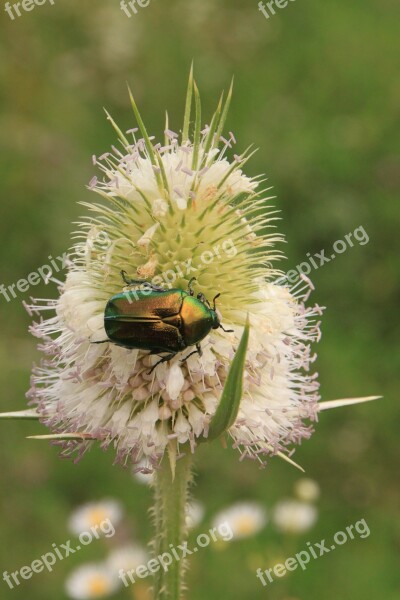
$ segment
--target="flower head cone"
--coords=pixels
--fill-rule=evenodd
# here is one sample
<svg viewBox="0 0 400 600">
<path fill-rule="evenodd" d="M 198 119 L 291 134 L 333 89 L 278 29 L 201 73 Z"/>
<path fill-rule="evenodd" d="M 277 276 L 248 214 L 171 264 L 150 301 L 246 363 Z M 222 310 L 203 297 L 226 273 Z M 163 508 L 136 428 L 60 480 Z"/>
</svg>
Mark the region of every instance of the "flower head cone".
<svg viewBox="0 0 400 600">
<path fill-rule="evenodd" d="M 33 325 L 33 333 L 40 338 L 46 360 L 34 371 L 31 398 L 43 420 L 55 433 L 78 433 L 87 436 L 91 441 L 63 441 L 65 454 L 79 447 L 81 452 L 97 439 L 103 447 L 114 446 L 119 461 L 147 462 L 148 467 L 157 465 L 168 448 L 179 453 L 184 446 L 193 451 L 200 440 L 204 440 L 221 398 L 228 371 L 242 335 L 247 313 L 250 321 L 250 337 L 246 359 L 242 398 L 238 414 L 229 432 L 242 454 L 258 458 L 279 453 L 288 454 L 293 446 L 311 434 L 310 421 L 317 413 L 318 383 L 308 369 L 313 360 L 309 344 L 319 336 L 318 309 L 304 307 L 311 285 L 303 279 L 293 291 L 277 283 L 279 272 L 272 266 L 282 254 L 275 247 L 282 237 L 273 229 L 276 217 L 260 178 L 248 178 L 242 170 L 251 153 L 236 154 L 234 134 L 222 134 L 231 94 L 219 105 L 209 125 L 202 127 L 200 100 L 196 85 L 190 77 L 183 130 L 179 135 L 166 127 L 164 140 L 158 144 L 148 135 L 132 97 L 132 105 L 140 128 L 123 133 L 109 117 L 119 137 L 118 145 L 95 161 L 102 174 L 92 180 L 89 187 L 98 195 L 98 202 L 84 203 L 91 214 L 80 223 L 76 244 L 70 255 L 69 272 L 56 301 L 36 303 L 29 310 L 45 317 Z M 129 278 L 149 281 L 158 288 L 188 290 L 190 279 L 195 295 L 211 303 L 217 294 L 216 310 L 223 327 L 210 330 L 201 342 L 202 355 L 196 352 L 184 360 L 196 348 L 189 346 L 151 370 L 161 358 L 144 350 L 122 347 L 107 341 L 103 313 L 111 296 L 135 290 L 120 278 L 123 270 Z M 190 120 L 192 99 L 196 105 L 193 125 Z"/>
</svg>

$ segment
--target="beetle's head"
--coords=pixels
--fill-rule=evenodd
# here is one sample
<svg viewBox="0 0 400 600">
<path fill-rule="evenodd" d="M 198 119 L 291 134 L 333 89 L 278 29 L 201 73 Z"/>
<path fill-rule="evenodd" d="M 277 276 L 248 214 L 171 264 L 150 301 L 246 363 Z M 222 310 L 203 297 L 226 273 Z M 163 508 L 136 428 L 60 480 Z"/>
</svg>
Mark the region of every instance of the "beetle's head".
<svg viewBox="0 0 400 600">
<path fill-rule="evenodd" d="M 219 294 L 218 294 L 214 297 L 213 302 L 213 309 L 209 309 L 212 314 L 212 318 L 213 322 L 212 328 L 215 329 L 221 328 L 223 331 L 229 333 L 234 332 L 234 330 L 226 330 L 221 323 L 220 317 L 216 308 L 216 299 L 221 295 Z"/>
<path fill-rule="evenodd" d="M 218 315 L 216 311 L 215 310 L 211 310 L 212 320 L 212 327 L 213 329 L 217 329 L 221 327 L 221 323 Z"/>
</svg>

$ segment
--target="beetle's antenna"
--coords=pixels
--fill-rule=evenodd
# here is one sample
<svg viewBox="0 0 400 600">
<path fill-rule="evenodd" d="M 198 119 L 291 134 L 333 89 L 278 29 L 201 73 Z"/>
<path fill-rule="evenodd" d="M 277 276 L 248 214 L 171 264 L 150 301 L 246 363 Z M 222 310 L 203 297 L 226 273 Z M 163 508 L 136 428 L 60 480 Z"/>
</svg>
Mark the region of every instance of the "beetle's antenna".
<svg viewBox="0 0 400 600">
<path fill-rule="evenodd" d="M 221 295 L 221 293 L 219 293 L 214 297 L 213 302 L 213 310 L 216 311 L 216 299 L 220 297 Z"/>
<path fill-rule="evenodd" d="M 188 289 L 190 296 L 194 296 L 194 292 L 192 286 L 193 282 L 197 281 L 197 279 L 196 277 L 192 277 L 189 282 L 188 285 Z"/>
</svg>

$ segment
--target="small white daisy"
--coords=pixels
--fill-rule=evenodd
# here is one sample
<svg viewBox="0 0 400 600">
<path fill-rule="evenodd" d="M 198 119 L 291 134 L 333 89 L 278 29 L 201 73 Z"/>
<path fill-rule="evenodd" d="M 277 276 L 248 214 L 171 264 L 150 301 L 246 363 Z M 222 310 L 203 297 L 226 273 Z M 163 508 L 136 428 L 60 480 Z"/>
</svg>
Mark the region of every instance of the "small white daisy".
<svg viewBox="0 0 400 600">
<path fill-rule="evenodd" d="M 309 478 L 300 478 L 295 484 L 294 488 L 295 494 L 299 500 L 306 502 L 313 502 L 319 499 L 320 493 L 320 488 L 317 482 Z"/>
<path fill-rule="evenodd" d="M 120 585 L 120 581 L 108 568 L 104 563 L 97 564 L 93 563 L 89 563 L 78 568 L 72 572 L 66 581 L 65 586 L 66 592 L 69 597 L 75 600 L 87 600 L 107 597 L 117 591 Z"/>
<path fill-rule="evenodd" d="M 77 535 L 94 527 L 99 526 L 106 521 L 109 520 L 115 528 L 120 522 L 123 516 L 123 510 L 121 505 L 118 501 L 111 499 L 105 499 L 100 501 L 87 503 L 78 507 L 71 515 L 68 522 L 68 527 L 71 532 Z"/>
<path fill-rule="evenodd" d="M 299 534 L 308 531 L 315 523 L 317 519 L 318 513 L 317 509 L 313 505 L 295 500 L 283 500 L 275 506 L 273 514 L 273 520 L 275 525 L 281 532 L 293 534 Z"/>
<path fill-rule="evenodd" d="M 110 553 L 107 559 L 106 563 L 112 573 L 116 574 L 117 576 L 122 568 L 125 572 L 137 569 L 140 565 L 144 565 L 149 561 L 149 556 L 145 548 L 137 544 L 131 543 L 117 548 Z"/>
<path fill-rule="evenodd" d="M 199 502 L 195 501 L 191 501 L 187 506 L 186 521 L 187 526 L 189 529 L 193 529 L 197 527 L 201 522 L 204 516 L 205 510 L 203 505 Z"/>
<path fill-rule="evenodd" d="M 267 514 L 265 508 L 260 504 L 253 502 L 242 502 L 233 505 L 219 512 L 214 519 L 213 524 L 217 529 L 224 523 L 228 523 L 233 533 L 233 539 L 240 539 L 250 537 L 256 534 L 264 528 L 267 522 Z"/>
</svg>

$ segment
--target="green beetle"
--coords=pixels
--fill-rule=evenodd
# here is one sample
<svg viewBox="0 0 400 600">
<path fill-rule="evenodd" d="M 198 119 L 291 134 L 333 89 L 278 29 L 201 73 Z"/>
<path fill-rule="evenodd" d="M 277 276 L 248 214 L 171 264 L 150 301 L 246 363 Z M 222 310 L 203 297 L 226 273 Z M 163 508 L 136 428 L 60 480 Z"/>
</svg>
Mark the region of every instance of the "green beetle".
<svg viewBox="0 0 400 600">
<path fill-rule="evenodd" d="M 202 353 L 200 342 L 208 335 L 211 330 L 220 328 L 229 333 L 234 330 L 225 330 L 221 324 L 216 311 L 215 301 L 220 295 L 215 296 L 212 307 L 204 295 L 200 293 L 195 297 L 192 287 L 195 277 L 190 280 L 187 291 L 179 289 L 164 289 L 142 280 L 128 279 L 125 271 L 121 271 L 122 278 L 126 285 L 131 286 L 141 285 L 148 289 L 131 290 L 120 293 L 110 298 L 105 308 L 104 321 L 105 330 L 109 341 L 125 348 L 147 350 L 152 354 L 168 353 L 153 366 L 150 372 L 154 370 L 157 365 L 171 359 L 178 353 L 191 346 L 196 346 L 196 349 L 185 357 L 183 362 L 197 352 L 201 357 Z"/>
</svg>

